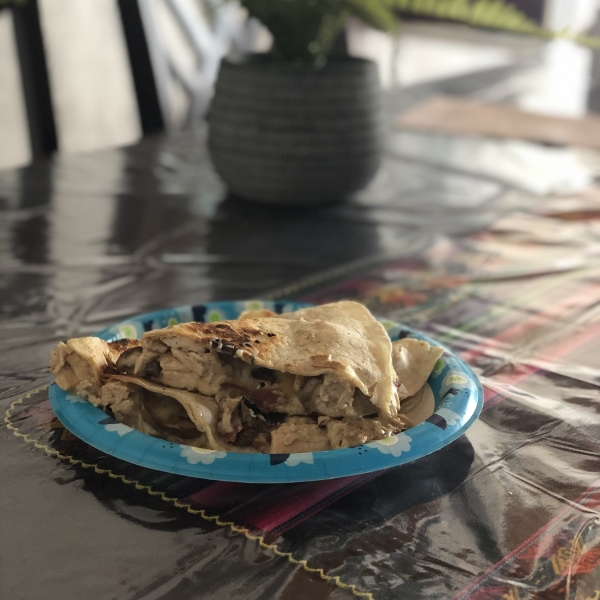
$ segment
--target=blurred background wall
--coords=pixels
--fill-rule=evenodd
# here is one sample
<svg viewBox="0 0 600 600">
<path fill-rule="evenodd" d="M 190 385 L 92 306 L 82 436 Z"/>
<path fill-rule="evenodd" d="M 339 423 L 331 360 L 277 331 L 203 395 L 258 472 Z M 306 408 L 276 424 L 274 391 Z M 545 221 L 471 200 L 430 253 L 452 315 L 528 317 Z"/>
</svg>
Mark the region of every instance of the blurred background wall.
<svg viewBox="0 0 600 600">
<path fill-rule="evenodd" d="M 200 122 L 207 109 L 220 58 L 229 51 L 266 51 L 270 44 L 269 34 L 256 22 L 247 22 L 244 11 L 236 3 L 204 0 L 30 0 L 29 13 L 35 9 L 45 59 L 56 148 L 61 152 L 82 152 L 110 146 L 132 144 L 153 127 L 147 124 L 153 120 L 139 110 L 149 95 L 156 94 L 157 123 L 173 129 L 193 126 Z M 389 89 L 401 89 L 468 73 L 519 64 L 525 68 L 514 84 L 520 91 L 519 104 L 529 110 L 574 116 L 587 112 L 590 92 L 600 77 L 592 51 L 564 41 L 550 43 L 507 34 L 475 30 L 459 25 L 406 19 L 399 40 L 352 21 L 347 30 L 350 53 L 371 58 L 378 62 L 382 84 Z M 26 90 L 37 85 L 39 56 L 27 48 L 30 24 L 21 25 L 17 14 L 5 9 L 0 12 L 0 168 L 27 164 L 33 155 L 46 151 L 31 133 L 45 117 L 36 117 Z M 596 25 L 599 0 L 516 0 L 512 3 L 552 29 L 570 28 L 577 31 L 588 31 Z M 132 66 L 140 62 L 139 30 L 143 33 L 149 76 L 140 76 Z"/>
</svg>

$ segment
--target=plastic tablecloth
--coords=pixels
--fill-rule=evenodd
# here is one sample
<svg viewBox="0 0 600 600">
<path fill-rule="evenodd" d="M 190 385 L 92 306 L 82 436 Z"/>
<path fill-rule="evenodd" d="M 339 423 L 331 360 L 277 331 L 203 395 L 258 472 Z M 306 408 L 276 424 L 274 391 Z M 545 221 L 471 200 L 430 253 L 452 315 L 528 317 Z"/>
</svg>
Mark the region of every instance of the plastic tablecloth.
<svg viewBox="0 0 600 600">
<path fill-rule="evenodd" d="M 593 600 L 600 598 L 600 340 L 600 200 L 590 179 L 583 194 L 550 198 L 537 197 L 510 178 L 477 176 L 464 170 L 420 160 L 417 146 L 409 159 L 390 153 L 373 185 L 345 205 L 306 210 L 265 208 L 227 197 L 207 160 L 200 135 L 150 138 L 135 147 L 35 162 L 30 168 L 0 173 L 0 405 L 4 419 L 0 429 L 0 597 L 12 600 L 55 599 L 182 600 L 202 598 L 287 599 L 411 598 L 523 600 L 527 598 Z M 253 297 L 285 298 L 319 303 L 348 297 L 365 303 L 374 313 L 414 326 L 450 346 L 471 364 L 486 388 L 482 416 L 465 435 L 432 456 L 383 472 L 322 482 L 275 485 L 225 483 L 181 477 L 137 467 L 93 450 L 66 430 L 50 410 L 47 393 L 49 352 L 59 340 L 90 333 L 130 315 L 188 303 Z"/>
</svg>

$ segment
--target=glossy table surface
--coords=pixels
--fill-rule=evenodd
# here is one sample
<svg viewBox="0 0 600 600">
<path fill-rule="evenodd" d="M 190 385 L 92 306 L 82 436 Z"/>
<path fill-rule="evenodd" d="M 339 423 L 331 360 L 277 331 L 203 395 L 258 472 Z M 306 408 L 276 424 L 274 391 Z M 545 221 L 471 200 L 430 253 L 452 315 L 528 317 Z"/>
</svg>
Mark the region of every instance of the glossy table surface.
<svg viewBox="0 0 600 600">
<path fill-rule="evenodd" d="M 596 598 L 600 588 L 597 478 L 600 464 L 599 378 L 596 340 L 598 288 L 596 201 L 591 195 L 585 213 L 562 210 L 540 216 L 540 202 L 526 181 L 491 173 L 485 157 L 472 146 L 473 168 L 457 167 L 450 158 L 472 141 L 390 131 L 386 158 L 374 182 L 348 203 L 315 209 L 279 209 L 228 198 L 207 157 L 204 130 L 193 133 L 151 137 L 132 147 L 37 161 L 28 168 L 0 172 L 0 407 L 6 418 L 0 427 L 0 597 L 8 600 L 258 598 L 302 599 L 391 598 Z M 50 413 L 44 397 L 49 353 L 60 339 L 90 334 L 130 315 L 177 305 L 253 297 L 286 297 L 320 302 L 343 297 L 360 299 L 378 313 L 401 320 L 449 343 L 471 363 L 486 387 L 487 409 L 468 434 L 429 458 L 335 489 L 274 486 L 232 488 L 139 472 L 105 460 L 72 439 Z M 287 507 L 286 525 L 268 526 L 280 507 Z M 448 161 L 431 161 L 432 151 L 442 144 Z M 498 155 L 510 165 L 518 159 L 505 149 Z"/>
</svg>

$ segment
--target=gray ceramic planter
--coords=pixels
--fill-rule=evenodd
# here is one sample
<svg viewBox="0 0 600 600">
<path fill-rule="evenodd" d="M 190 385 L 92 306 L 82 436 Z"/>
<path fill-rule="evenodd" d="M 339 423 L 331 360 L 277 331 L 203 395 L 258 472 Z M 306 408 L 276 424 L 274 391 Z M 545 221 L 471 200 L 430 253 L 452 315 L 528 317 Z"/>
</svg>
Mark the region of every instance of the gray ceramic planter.
<svg viewBox="0 0 600 600">
<path fill-rule="evenodd" d="M 216 169 L 233 194 L 260 202 L 287 205 L 328 203 L 345 199 L 370 181 L 378 169 L 382 148 L 381 103 L 377 66 L 369 61 L 351 58 L 332 58 L 324 68 L 284 64 L 273 60 L 267 55 L 255 55 L 239 61 L 223 60 L 209 117 L 209 149 Z"/>
</svg>

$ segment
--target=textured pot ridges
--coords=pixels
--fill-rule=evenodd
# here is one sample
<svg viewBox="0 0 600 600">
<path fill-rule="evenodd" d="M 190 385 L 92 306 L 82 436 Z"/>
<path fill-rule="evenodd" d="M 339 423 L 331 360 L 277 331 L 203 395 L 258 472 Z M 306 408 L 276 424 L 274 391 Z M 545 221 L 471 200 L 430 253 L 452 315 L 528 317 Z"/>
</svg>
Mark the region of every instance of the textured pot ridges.
<svg viewBox="0 0 600 600">
<path fill-rule="evenodd" d="M 353 58 L 335 59 L 319 70 L 311 66 L 288 65 L 276 62 L 265 56 L 254 56 L 240 62 L 225 60 L 222 65 L 209 118 L 210 127 L 209 146 L 215 167 L 232 192 L 239 196 L 270 203 L 293 204 L 329 202 L 343 199 L 367 184 L 376 172 L 380 162 L 382 145 L 381 104 L 377 68 L 372 62 Z"/>
</svg>

